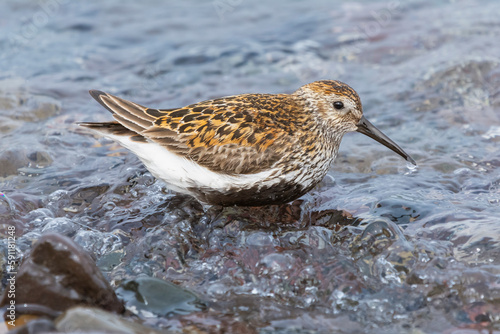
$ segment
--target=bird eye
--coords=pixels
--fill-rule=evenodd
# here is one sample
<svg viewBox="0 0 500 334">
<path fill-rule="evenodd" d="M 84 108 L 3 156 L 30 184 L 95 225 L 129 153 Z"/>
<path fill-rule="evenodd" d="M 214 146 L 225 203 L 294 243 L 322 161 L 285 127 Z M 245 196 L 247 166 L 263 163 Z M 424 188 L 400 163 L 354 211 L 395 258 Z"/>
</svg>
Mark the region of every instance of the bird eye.
<svg viewBox="0 0 500 334">
<path fill-rule="evenodd" d="M 345 107 L 344 106 L 343 102 L 339 101 L 337 101 L 333 103 L 334 108 L 338 110 L 339 110 L 341 109 Z"/>
</svg>

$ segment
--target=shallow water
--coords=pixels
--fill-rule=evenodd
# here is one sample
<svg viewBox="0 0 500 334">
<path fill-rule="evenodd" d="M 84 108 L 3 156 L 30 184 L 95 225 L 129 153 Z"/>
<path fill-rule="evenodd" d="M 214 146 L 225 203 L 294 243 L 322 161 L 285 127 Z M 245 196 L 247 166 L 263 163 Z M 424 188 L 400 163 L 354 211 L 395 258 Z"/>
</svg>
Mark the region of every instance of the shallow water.
<svg viewBox="0 0 500 334">
<path fill-rule="evenodd" d="M 189 313 L 143 316 L 141 320 L 152 327 L 178 329 L 189 325 L 202 329 L 272 333 L 281 332 L 398 333 L 419 330 L 425 333 L 449 333 L 482 328 L 500 331 L 500 85 L 499 6 L 496 1 L 408 1 L 404 2 L 276 1 L 272 3 L 225 0 L 165 3 L 160 1 L 116 2 L 10 1 L 0 3 L 1 20 L 0 51 L 0 218 L 4 226 L 15 224 L 20 259 L 42 233 L 54 231 L 71 237 L 95 256 L 97 263 L 115 286 L 143 275 L 169 280 L 195 293 L 207 308 Z M 88 89 L 100 89 L 151 107 L 177 107 L 213 97 L 251 92 L 268 93 L 291 92 L 303 84 L 321 79 L 338 79 L 350 84 L 361 96 L 366 117 L 414 157 L 419 167 L 410 169 L 400 157 L 361 134 L 346 134 L 337 160 L 320 186 L 291 205 L 264 209 L 203 207 L 193 199 L 171 193 L 148 173 L 135 156 L 111 141 L 94 137 L 75 125 L 76 121 L 107 121 L 111 116 L 88 95 Z"/>
</svg>

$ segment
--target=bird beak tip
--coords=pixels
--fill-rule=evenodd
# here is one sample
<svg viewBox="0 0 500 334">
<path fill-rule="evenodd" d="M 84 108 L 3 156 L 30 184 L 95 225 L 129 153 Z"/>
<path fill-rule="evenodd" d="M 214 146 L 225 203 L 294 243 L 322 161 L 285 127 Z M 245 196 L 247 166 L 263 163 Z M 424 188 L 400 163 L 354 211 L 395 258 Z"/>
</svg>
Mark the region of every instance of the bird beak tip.
<svg viewBox="0 0 500 334">
<path fill-rule="evenodd" d="M 406 160 L 415 166 L 417 165 L 414 159 L 409 155 L 393 141 L 379 130 L 372 124 L 363 116 L 360 120 L 357 125 L 357 129 L 356 131 L 361 133 L 373 139 L 382 144 L 401 156 Z"/>
</svg>

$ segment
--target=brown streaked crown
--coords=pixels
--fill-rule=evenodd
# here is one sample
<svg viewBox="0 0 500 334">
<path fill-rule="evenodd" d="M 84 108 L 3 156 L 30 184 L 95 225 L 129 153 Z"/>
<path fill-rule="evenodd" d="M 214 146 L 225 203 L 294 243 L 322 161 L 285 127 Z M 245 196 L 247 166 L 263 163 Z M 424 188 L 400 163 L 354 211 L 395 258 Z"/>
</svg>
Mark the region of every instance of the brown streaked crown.
<svg viewBox="0 0 500 334">
<path fill-rule="evenodd" d="M 329 95 L 336 94 L 334 95 L 344 96 L 351 99 L 351 100 L 356 101 L 356 105 L 359 110 L 362 111 L 362 106 L 361 101 L 356 91 L 348 85 L 342 82 L 334 80 L 323 80 L 319 81 L 313 82 L 302 87 L 310 89 L 318 94 Z"/>
</svg>

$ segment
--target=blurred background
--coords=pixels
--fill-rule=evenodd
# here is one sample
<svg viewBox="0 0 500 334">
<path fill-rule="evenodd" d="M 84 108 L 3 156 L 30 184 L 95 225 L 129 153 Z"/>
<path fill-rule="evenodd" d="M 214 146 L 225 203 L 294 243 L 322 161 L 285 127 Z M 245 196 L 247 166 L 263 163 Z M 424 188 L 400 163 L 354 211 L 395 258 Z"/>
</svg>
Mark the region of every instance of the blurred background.
<svg viewBox="0 0 500 334">
<path fill-rule="evenodd" d="M 5 236 L 8 226 L 16 226 L 18 260 L 22 260 L 42 233 L 55 232 L 65 235 L 88 251 L 125 304 L 131 319 L 153 328 L 180 331 L 194 328 L 200 332 L 297 333 L 474 333 L 483 329 L 500 333 L 500 43 L 500 5 L 494 0 L 333 1 L 329 0 L 260 1 L 237 0 L 181 1 L 116 1 L 18 0 L 0 2 L 0 230 Z M 410 169 L 400 157 L 374 141 L 357 133 L 345 135 L 336 163 L 320 186 L 289 206 L 268 209 L 208 208 L 191 199 L 170 192 L 151 176 L 135 156 L 111 141 L 93 136 L 74 124 L 80 121 L 107 121 L 113 118 L 87 94 L 89 89 L 99 89 L 150 107 L 173 108 L 216 97 L 245 93 L 291 93 L 303 84 L 322 79 L 336 79 L 347 83 L 359 92 L 366 117 L 408 152 L 419 165 Z M 168 281 L 193 294 L 201 307 L 170 305 L 157 309 L 139 303 L 136 295 L 124 292 L 124 283 L 150 277 Z M 149 297 L 161 302 L 170 300 L 157 289 Z M 0 241 L 0 249 L 7 253 L 7 240 Z"/>
</svg>

